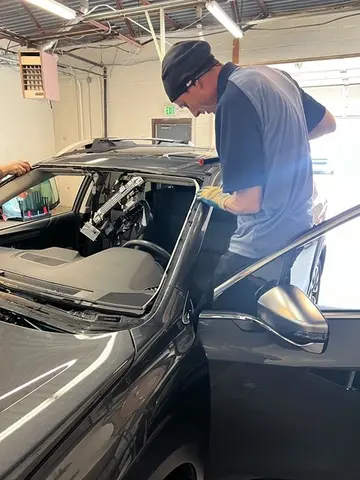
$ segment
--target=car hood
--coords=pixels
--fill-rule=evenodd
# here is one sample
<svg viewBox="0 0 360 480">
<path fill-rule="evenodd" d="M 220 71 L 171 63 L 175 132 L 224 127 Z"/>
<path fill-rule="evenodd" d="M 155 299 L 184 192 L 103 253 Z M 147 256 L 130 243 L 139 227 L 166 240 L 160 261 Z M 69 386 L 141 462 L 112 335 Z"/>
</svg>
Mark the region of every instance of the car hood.
<svg viewBox="0 0 360 480">
<path fill-rule="evenodd" d="M 109 380 L 116 376 L 121 375 L 130 367 L 134 354 L 132 339 L 129 331 L 92 335 L 75 335 L 46 332 L 28 329 L 0 322 L 0 343 L 1 347 L 0 380 L 0 478 L 4 478 L 13 468 L 20 467 L 35 449 L 40 452 L 45 445 L 58 440 L 65 427 L 83 413 L 89 402 L 97 399 L 107 387 Z"/>
</svg>

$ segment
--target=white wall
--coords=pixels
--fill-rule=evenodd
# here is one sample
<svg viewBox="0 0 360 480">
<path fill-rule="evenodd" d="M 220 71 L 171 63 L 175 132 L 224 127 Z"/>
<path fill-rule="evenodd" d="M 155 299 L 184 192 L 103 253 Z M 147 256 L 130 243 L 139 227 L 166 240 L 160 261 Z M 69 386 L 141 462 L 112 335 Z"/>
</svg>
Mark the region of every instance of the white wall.
<svg viewBox="0 0 360 480">
<path fill-rule="evenodd" d="M 50 106 L 48 102 L 39 100 L 27 100 L 22 98 L 21 84 L 19 71 L 10 67 L 4 66 L 0 68 L 0 103 L 1 107 L 0 124 L 0 164 L 4 164 L 8 162 L 20 159 L 24 159 L 28 160 L 32 163 L 49 157 L 54 154 L 54 137 L 53 114 Z"/>
<path fill-rule="evenodd" d="M 129 55 L 121 52 L 117 55 L 116 66 L 110 65 L 114 58 L 114 49 L 104 50 L 103 59 L 108 64 L 109 82 L 108 109 L 108 132 L 110 136 L 131 137 L 152 137 L 151 118 L 164 118 L 164 109 L 169 103 L 162 86 L 161 79 L 160 64 L 153 45 L 150 44 L 137 53 L 132 64 L 122 65 L 129 60 Z M 54 106 L 55 143 L 57 151 L 79 140 L 102 135 L 103 131 L 102 90 L 99 86 L 97 77 L 90 75 L 91 84 L 84 74 L 71 70 L 71 74 L 76 74 L 76 78 L 62 76 L 60 82 L 61 101 Z M 193 141 L 200 146 L 209 147 L 214 145 L 214 116 L 203 116 L 197 119 L 193 119 Z M 217 55 L 223 62 L 231 59 L 232 36 L 228 35 L 224 36 L 218 35 L 212 42 Z M 80 54 L 99 61 L 98 50 L 83 50 Z M 191 117 L 188 111 L 182 110 L 177 110 L 176 117 Z M 83 121 L 79 111 L 83 110 Z M 71 59 L 65 58 L 71 64 Z M 80 88 L 82 93 L 80 98 L 79 94 Z M 82 64 L 82 69 L 87 66 Z"/>
<path fill-rule="evenodd" d="M 60 102 L 54 102 L 53 106 L 55 139 L 55 150 L 58 152 L 68 146 L 78 141 L 95 137 L 99 137 L 103 135 L 102 124 L 102 110 L 101 106 L 102 98 L 102 80 L 94 76 L 87 78 L 82 75 L 78 76 L 80 77 L 60 75 Z"/>
<path fill-rule="evenodd" d="M 120 136 L 146 137 L 151 135 L 151 118 L 164 118 L 164 107 L 169 104 L 163 89 L 160 78 L 160 64 L 154 47 L 151 42 L 137 53 L 132 46 L 122 45 L 129 53 L 112 49 L 85 49 L 76 53 L 96 61 L 102 60 L 109 65 L 109 135 Z M 295 61 L 300 59 L 360 54 L 360 17 L 353 17 L 319 27 L 295 28 L 300 25 L 323 23 L 341 16 L 337 14 L 307 19 L 265 22 L 257 27 L 265 30 L 249 30 L 241 41 L 240 63 L 245 65 L 263 63 L 271 64 L 288 60 Z M 87 138 L 91 132 L 93 136 L 102 134 L 102 121 L 101 98 L 97 81 L 93 76 L 90 86 L 81 73 L 79 77 L 82 86 L 83 124 L 83 133 L 81 127 L 79 103 L 74 80 L 70 78 L 62 78 L 61 83 L 62 102 L 54 107 L 55 131 L 55 141 L 57 150 L 81 138 Z M 203 116 L 193 120 L 193 140 L 198 146 L 214 146 L 214 116 Z M 215 55 L 223 62 L 231 61 L 232 55 L 232 38 L 229 33 L 205 37 L 211 44 Z M 174 43 L 179 40 L 178 36 L 188 36 L 190 32 L 174 33 L 177 38 L 167 37 L 169 42 Z M 320 97 L 325 93 L 315 89 L 311 92 Z M 189 116 L 187 112 L 177 111 L 178 117 Z M 332 97 L 329 89 L 325 96 Z M 70 58 L 66 56 L 66 61 L 72 63 Z M 87 67 L 81 63 L 82 68 Z"/>
</svg>

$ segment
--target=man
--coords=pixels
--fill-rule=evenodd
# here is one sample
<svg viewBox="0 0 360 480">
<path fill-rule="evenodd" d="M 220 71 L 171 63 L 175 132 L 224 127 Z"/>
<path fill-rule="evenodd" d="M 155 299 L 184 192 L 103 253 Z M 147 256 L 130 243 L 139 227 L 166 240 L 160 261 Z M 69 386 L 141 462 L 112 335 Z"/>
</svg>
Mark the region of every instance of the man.
<svg viewBox="0 0 360 480">
<path fill-rule="evenodd" d="M 309 140 L 334 131 L 336 126 L 333 116 L 319 103 L 303 91 L 288 74 L 265 66 L 242 68 L 230 63 L 223 65 L 212 55 L 210 45 L 202 41 L 184 41 L 173 46 L 166 55 L 162 65 L 162 80 L 169 99 L 180 107 L 186 107 L 196 117 L 204 113 L 215 113 L 216 145 L 221 164 L 223 187 L 204 187 L 199 194 L 199 200 L 212 206 L 229 212 L 237 216 L 237 229 L 230 241 L 229 250 L 221 259 L 215 276 L 218 283 L 258 259 L 282 247 L 293 238 L 312 226 L 311 202 L 313 185 Z"/>
<path fill-rule="evenodd" d="M 2 178 L 8 175 L 17 175 L 19 176 L 24 174 L 30 171 L 31 167 L 29 162 L 25 161 L 16 161 L 18 162 L 13 162 L 9 164 L 4 165 L 0 165 L 0 178 Z"/>
</svg>

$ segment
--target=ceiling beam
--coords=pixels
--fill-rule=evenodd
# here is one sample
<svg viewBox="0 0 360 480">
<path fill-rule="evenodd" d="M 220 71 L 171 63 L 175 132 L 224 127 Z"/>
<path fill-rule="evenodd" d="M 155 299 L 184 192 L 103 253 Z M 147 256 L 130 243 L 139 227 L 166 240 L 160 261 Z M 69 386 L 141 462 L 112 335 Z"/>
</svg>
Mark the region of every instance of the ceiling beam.
<svg viewBox="0 0 360 480">
<path fill-rule="evenodd" d="M 270 14 L 270 12 L 264 0 L 256 0 L 257 3 L 263 15 L 263 17 L 268 17 Z"/>
<path fill-rule="evenodd" d="M 154 12 L 159 11 L 162 7 L 165 11 L 185 10 L 192 7 L 203 6 L 206 0 L 168 0 L 161 2 L 155 2 L 140 6 L 133 7 L 129 7 L 121 10 L 101 12 L 99 13 L 92 13 L 84 18 L 87 20 L 107 20 L 124 17 L 128 17 L 137 14 L 143 14 L 147 11 L 150 12 Z M 174 22 L 172 19 L 169 21 Z"/>
<path fill-rule="evenodd" d="M 85 18 L 85 23 L 94 27 L 94 30 L 84 30 L 74 31 L 73 27 L 82 23 L 82 17 L 77 17 L 74 21 L 70 21 L 69 24 L 56 31 L 52 36 L 46 31 L 42 30 L 43 35 L 41 39 L 35 36 L 31 40 L 36 43 L 50 40 L 59 40 L 71 36 L 84 35 L 99 34 L 101 30 L 107 33 L 112 33 L 119 38 L 138 48 L 142 46 L 139 42 L 132 38 L 118 32 L 117 32 L 115 28 L 110 27 L 99 21 Z M 83 15 L 85 15 L 89 9 L 89 0 L 80 0 L 80 10 Z M 23 5 L 24 0 L 20 0 Z M 117 2 L 121 2 L 121 0 L 117 0 Z"/>
<path fill-rule="evenodd" d="M 239 8 L 239 5 L 237 0 L 230 0 L 230 3 L 234 20 L 236 24 L 240 25 L 241 21 L 241 16 Z"/>
<path fill-rule="evenodd" d="M 30 8 L 24 1 L 25 0 L 20 0 L 23 8 L 28 15 L 30 17 L 37 28 L 41 33 L 45 33 L 44 29 L 43 28 L 39 22 L 36 17 L 33 13 Z"/>
<path fill-rule="evenodd" d="M 65 32 L 60 31 L 57 33 L 49 35 L 44 35 L 37 37 L 32 37 L 27 40 L 32 46 L 35 45 L 39 46 L 42 42 L 49 41 L 54 41 L 63 39 L 69 37 L 83 36 L 94 35 L 100 35 L 103 30 L 98 29 L 94 28 L 84 29 L 75 30 L 73 29 L 69 31 Z"/>
<path fill-rule="evenodd" d="M 165 20 L 168 25 L 172 25 L 170 26 L 175 29 L 179 29 L 182 27 L 168 15 L 165 12 Z M 148 0 L 140 0 L 140 3 L 145 6 L 151 5 L 152 3 Z"/>
<path fill-rule="evenodd" d="M 0 38 L 3 38 L 14 42 L 21 45 L 26 45 L 27 41 L 28 41 L 27 37 L 22 36 L 12 32 L 4 28 L 0 28 Z"/>
<path fill-rule="evenodd" d="M 138 41 L 133 38 L 131 38 L 114 30 L 114 34 L 123 40 L 124 40 L 128 43 L 138 48 L 142 46 Z M 87 23 L 88 23 L 99 29 L 104 31 L 109 32 L 109 27 L 100 22 L 93 20 L 88 20 Z"/>
<path fill-rule="evenodd" d="M 68 51 L 62 51 L 62 55 L 71 57 L 75 59 L 91 65 L 99 68 L 103 68 L 103 64 L 101 63 L 96 62 L 90 59 L 86 58 L 83 57 Z"/>
<path fill-rule="evenodd" d="M 125 22 L 130 34 L 132 38 L 135 38 L 136 36 L 134 29 L 129 19 L 125 18 Z M 116 0 L 116 3 L 119 9 L 124 9 L 122 0 Z"/>
<path fill-rule="evenodd" d="M 90 22 L 85 22 L 95 27 L 90 29 L 81 29 L 75 30 L 73 29 L 65 31 L 59 31 L 50 35 L 46 34 L 39 37 L 33 37 L 24 39 L 23 44 L 31 43 L 32 44 L 38 45 L 47 41 L 54 41 L 63 39 L 69 37 L 83 36 L 94 35 L 98 35 L 103 31 L 109 32 L 109 28 L 101 23 L 92 21 Z M 142 45 L 134 39 L 128 37 L 113 30 L 114 34 L 115 35 L 131 44 L 137 48 L 140 48 Z M 15 41 L 20 42 L 14 38 L 4 37 Z M 3 34 L 0 28 L 0 36 Z"/>
</svg>

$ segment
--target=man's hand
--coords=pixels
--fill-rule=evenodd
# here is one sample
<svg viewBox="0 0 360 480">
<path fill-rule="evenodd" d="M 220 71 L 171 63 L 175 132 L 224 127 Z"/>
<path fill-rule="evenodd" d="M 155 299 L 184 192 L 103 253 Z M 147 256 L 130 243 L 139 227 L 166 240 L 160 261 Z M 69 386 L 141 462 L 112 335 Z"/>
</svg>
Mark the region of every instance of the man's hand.
<svg viewBox="0 0 360 480">
<path fill-rule="evenodd" d="M 218 187 L 213 187 L 209 186 L 205 187 L 198 192 L 197 197 L 198 200 L 212 207 L 220 209 L 225 210 L 225 200 L 231 195 L 223 193 L 222 189 Z"/>
<path fill-rule="evenodd" d="M 15 175 L 20 176 L 30 171 L 31 167 L 30 163 L 27 161 L 19 161 L 17 162 L 13 162 L 9 164 L 1 166 L 0 167 L 0 173 L 1 177 L 3 177 L 9 175 Z"/>
</svg>

